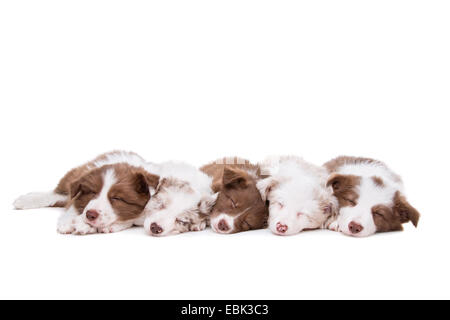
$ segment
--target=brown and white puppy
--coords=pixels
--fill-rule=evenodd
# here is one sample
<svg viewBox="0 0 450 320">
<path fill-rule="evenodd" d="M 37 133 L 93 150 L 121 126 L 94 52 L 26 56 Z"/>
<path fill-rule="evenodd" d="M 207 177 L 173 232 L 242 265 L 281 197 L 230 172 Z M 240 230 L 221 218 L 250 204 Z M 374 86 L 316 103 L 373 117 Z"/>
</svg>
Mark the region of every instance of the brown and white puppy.
<svg viewBox="0 0 450 320">
<path fill-rule="evenodd" d="M 192 231 L 200 231 L 205 229 L 208 223 L 210 211 L 216 200 L 217 195 L 211 190 L 212 179 L 197 168 L 186 163 L 172 161 L 159 164 L 148 164 L 147 170 L 151 172 L 156 172 L 160 177 L 155 193 L 147 205 L 144 211 L 145 217 L 144 228 L 149 235 L 156 236 L 164 236 L 177 234 Z"/>
<path fill-rule="evenodd" d="M 66 207 L 65 211 L 58 220 L 58 232 L 65 234 L 89 234 L 98 232 L 107 233 L 120 231 L 130 227 L 134 224 L 139 224 L 145 207 L 151 196 L 151 190 L 155 189 L 159 180 L 159 177 L 144 170 L 145 161 L 135 153 L 119 151 L 104 154 L 85 164 L 70 171 L 62 178 L 54 191 L 45 193 L 31 193 L 20 197 L 13 203 L 16 209 L 26 209 L 46 207 Z"/>
<path fill-rule="evenodd" d="M 236 158 L 224 158 L 202 167 L 201 170 L 213 178 L 213 183 L 212 187 L 214 192 L 218 193 L 217 199 L 210 215 L 210 223 L 213 230 L 218 233 L 227 234 L 257 229 L 261 229 L 267 227 L 268 208 L 265 202 L 262 198 L 255 184 L 261 179 L 259 167 L 250 163 L 248 160 L 241 159 Z"/>
<path fill-rule="evenodd" d="M 337 213 L 338 206 L 337 199 L 333 196 L 331 188 L 326 186 L 328 175 L 326 169 L 307 162 L 301 158 L 294 156 L 274 156 L 268 158 L 260 164 L 263 175 L 267 174 L 270 176 L 258 182 L 257 186 L 261 193 L 262 197 L 270 202 L 268 224 L 270 229 L 274 234 L 281 235 L 293 235 L 305 230 L 325 228 L 330 219 Z"/>
<path fill-rule="evenodd" d="M 330 228 L 351 236 L 362 237 L 371 235 L 377 232 L 398 231 L 403 230 L 402 224 L 411 221 L 416 228 L 421 214 L 409 204 L 404 195 L 402 179 L 383 163 L 374 159 L 341 156 L 324 164 L 330 174 L 327 184 L 333 188 L 334 194 L 338 199 L 340 208 L 336 221 L 331 224 Z"/>
</svg>

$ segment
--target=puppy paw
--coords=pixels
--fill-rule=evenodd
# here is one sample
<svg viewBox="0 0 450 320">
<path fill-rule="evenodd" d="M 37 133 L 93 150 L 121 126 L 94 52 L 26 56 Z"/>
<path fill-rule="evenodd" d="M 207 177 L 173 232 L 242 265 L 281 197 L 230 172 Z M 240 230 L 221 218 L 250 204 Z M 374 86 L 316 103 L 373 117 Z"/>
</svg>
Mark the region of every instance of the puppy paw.
<svg viewBox="0 0 450 320">
<path fill-rule="evenodd" d="M 61 224 L 58 224 L 57 230 L 60 234 L 64 234 L 83 235 L 97 233 L 97 229 L 90 226 L 90 225 L 83 223 L 60 223 Z"/>
<path fill-rule="evenodd" d="M 74 225 L 72 224 L 59 224 L 57 228 L 57 232 L 61 234 L 72 234 L 75 230 Z"/>
<path fill-rule="evenodd" d="M 201 231 L 205 229 L 207 225 L 208 224 L 204 221 L 199 224 L 194 225 L 191 227 L 191 231 Z"/>
<path fill-rule="evenodd" d="M 335 222 L 331 223 L 328 227 L 329 230 L 336 231 L 336 232 L 339 231 L 339 226 L 336 220 Z"/>
<path fill-rule="evenodd" d="M 87 224 L 82 224 L 84 225 L 77 225 L 72 233 L 72 234 L 77 235 L 84 235 L 97 233 L 97 229 L 92 227 L 91 226 Z"/>
<path fill-rule="evenodd" d="M 113 225 L 106 227 L 98 229 L 98 232 L 103 233 L 113 233 L 117 232 L 122 231 L 131 227 L 133 225 L 127 224 L 113 224 Z"/>
</svg>

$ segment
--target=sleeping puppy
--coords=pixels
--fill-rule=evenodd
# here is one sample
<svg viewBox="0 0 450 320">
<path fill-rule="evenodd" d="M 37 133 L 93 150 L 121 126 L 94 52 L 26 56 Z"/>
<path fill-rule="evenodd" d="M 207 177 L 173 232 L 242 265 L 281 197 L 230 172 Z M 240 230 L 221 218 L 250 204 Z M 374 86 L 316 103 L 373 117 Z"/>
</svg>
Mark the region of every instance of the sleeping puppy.
<svg viewBox="0 0 450 320">
<path fill-rule="evenodd" d="M 420 215 L 418 211 L 408 203 L 404 195 L 402 179 L 380 161 L 366 158 L 346 157 L 339 157 L 324 164 L 330 174 L 327 185 L 333 187 L 334 195 L 339 199 L 340 210 L 336 220 L 329 227 L 350 236 L 361 237 L 368 236 L 377 232 L 398 231 L 403 230 L 402 224 L 411 221 L 417 227 Z"/>
<path fill-rule="evenodd" d="M 139 223 L 144 209 L 151 196 L 150 191 L 156 188 L 159 177 L 143 169 L 145 161 L 135 153 L 119 151 L 104 154 L 85 164 L 70 171 L 62 178 L 54 191 L 43 193 L 32 193 L 19 197 L 14 203 L 15 209 L 26 209 L 46 207 L 67 207 L 59 218 L 57 229 L 61 234 L 76 234 L 80 235 L 96 233 L 96 232 L 107 233 L 120 231 Z"/>
<path fill-rule="evenodd" d="M 199 231 L 205 229 L 209 221 L 209 213 L 216 200 L 217 196 L 213 192 L 211 187 L 212 179 L 195 167 L 185 163 L 177 162 L 168 162 L 160 164 L 148 164 L 146 168 L 151 172 L 156 172 L 160 178 L 157 185 L 155 192 L 144 210 L 145 220 L 143 224 L 147 233 L 153 236 L 164 236 L 177 234 L 192 231 Z"/>
<path fill-rule="evenodd" d="M 210 223 L 213 230 L 218 233 L 224 234 L 228 234 L 264 228 L 267 226 L 268 209 L 255 184 L 261 179 L 259 167 L 250 163 L 248 160 L 235 158 L 224 158 L 204 166 L 200 169 L 213 179 L 213 189 L 217 194 L 217 199 L 210 215 Z"/>
<path fill-rule="evenodd" d="M 319 167 L 309 163 L 298 157 L 292 156 L 286 156 L 282 157 L 268 157 L 261 165 L 262 174 L 269 174 L 267 178 L 258 182 L 257 186 L 261 193 L 263 199 L 267 199 L 270 203 L 268 224 L 270 229 L 274 234 L 281 235 L 293 235 L 305 230 L 316 229 L 326 227 L 332 218 L 337 212 L 338 206 L 337 199 L 333 196 L 331 188 L 326 186 L 327 178 L 327 172 L 323 167 Z"/>
</svg>

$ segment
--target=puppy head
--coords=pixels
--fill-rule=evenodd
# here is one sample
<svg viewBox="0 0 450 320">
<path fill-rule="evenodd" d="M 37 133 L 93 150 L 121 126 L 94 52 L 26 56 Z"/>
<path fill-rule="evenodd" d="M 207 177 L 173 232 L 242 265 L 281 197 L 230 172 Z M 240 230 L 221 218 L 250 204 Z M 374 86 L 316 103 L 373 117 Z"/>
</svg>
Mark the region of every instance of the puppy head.
<svg viewBox="0 0 450 320">
<path fill-rule="evenodd" d="M 340 209 L 337 222 L 340 231 L 347 235 L 358 237 L 368 236 L 378 232 L 399 231 L 403 230 L 402 224 L 411 221 L 416 228 L 420 217 L 419 212 L 407 202 L 406 198 L 402 194 L 397 183 L 374 176 L 372 177 L 364 177 L 352 175 L 346 175 L 336 173 L 330 176 L 327 185 L 333 187 L 333 192 L 339 201 Z"/>
<path fill-rule="evenodd" d="M 264 228 L 267 222 L 268 210 L 256 186 L 256 179 L 243 170 L 225 165 L 223 175 L 222 182 L 219 188 L 220 192 L 218 193 L 217 200 L 212 210 L 210 218 L 212 229 L 216 232 L 226 234 Z"/>
<path fill-rule="evenodd" d="M 213 194 L 203 195 L 191 187 L 189 183 L 175 178 L 162 178 L 154 195 L 145 208 L 145 216 L 144 227 L 147 233 L 153 236 L 161 236 L 172 235 L 192 231 L 199 231 L 205 229 L 209 218 L 209 214 L 217 196 Z"/>
<path fill-rule="evenodd" d="M 269 177 L 259 182 L 258 187 L 263 198 L 269 202 L 269 218 L 268 222 L 269 228 L 274 234 L 281 235 L 293 235 L 305 230 L 320 228 L 331 215 L 336 213 L 338 207 L 336 198 L 332 194 L 331 189 L 326 187 L 323 183 L 318 183 L 316 179 L 312 179 L 308 177 L 299 178 L 275 177 Z"/>
<path fill-rule="evenodd" d="M 112 165 L 107 165 L 92 170 L 70 185 L 70 195 L 72 204 L 83 217 L 86 223 L 93 227 L 102 228 L 109 226 L 118 221 L 126 221 L 138 218 L 142 213 L 150 197 L 150 189 L 156 186 L 159 177 L 149 173 L 142 169 L 131 166 L 127 164 L 116 164 Z"/>
</svg>

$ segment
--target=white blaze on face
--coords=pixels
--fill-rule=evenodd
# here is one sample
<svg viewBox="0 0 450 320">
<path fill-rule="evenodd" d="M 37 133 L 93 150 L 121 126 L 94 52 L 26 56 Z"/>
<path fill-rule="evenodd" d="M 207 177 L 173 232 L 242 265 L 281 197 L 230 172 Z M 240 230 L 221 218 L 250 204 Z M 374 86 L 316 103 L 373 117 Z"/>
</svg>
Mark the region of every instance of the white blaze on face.
<svg viewBox="0 0 450 320">
<path fill-rule="evenodd" d="M 371 235 L 376 232 L 376 226 L 373 219 L 372 208 L 378 205 L 385 205 L 391 207 L 393 204 L 393 199 L 396 191 L 398 191 L 401 186 L 397 183 L 384 179 L 384 186 L 381 187 L 375 184 L 371 177 L 361 177 L 361 185 L 355 190 L 359 195 L 356 206 L 352 207 L 341 207 L 338 218 L 338 227 L 340 231 L 347 235 L 359 237 L 363 237 Z M 353 234 L 348 226 L 353 222 L 363 227 L 361 232 Z"/>
<path fill-rule="evenodd" d="M 228 234 L 233 232 L 234 230 L 234 218 L 224 213 L 220 213 L 220 214 L 216 216 L 210 220 L 211 227 L 215 232 L 219 233 Z"/>
<path fill-rule="evenodd" d="M 112 206 L 108 197 L 108 193 L 111 188 L 117 181 L 115 174 L 114 169 L 109 169 L 104 173 L 103 178 L 103 185 L 101 190 L 97 197 L 90 201 L 85 208 L 82 214 L 85 222 L 95 227 L 103 228 L 112 224 L 117 220 L 117 216 Z M 99 215 L 97 219 L 93 221 L 89 221 L 86 217 L 86 213 L 90 210 L 93 210 L 99 213 Z"/>
<path fill-rule="evenodd" d="M 251 209 L 250 207 L 245 209 L 241 212 L 233 216 L 229 216 L 231 215 L 225 213 L 221 213 L 211 219 L 210 222 L 212 228 L 215 232 L 225 234 L 229 234 L 235 232 L 235 222 L 238 218 L 246 213 Z"/>
</svg>

